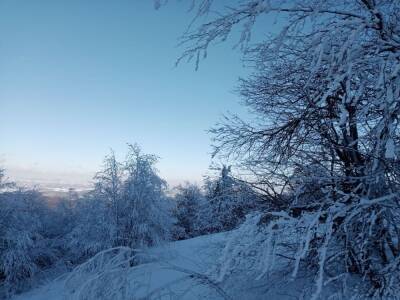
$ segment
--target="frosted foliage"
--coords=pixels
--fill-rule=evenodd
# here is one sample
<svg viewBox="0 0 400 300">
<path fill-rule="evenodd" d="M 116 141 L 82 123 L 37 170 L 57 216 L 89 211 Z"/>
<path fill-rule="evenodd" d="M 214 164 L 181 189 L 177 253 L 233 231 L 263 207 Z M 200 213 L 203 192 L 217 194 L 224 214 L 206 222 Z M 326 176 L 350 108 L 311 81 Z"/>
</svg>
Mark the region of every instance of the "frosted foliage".
<svg viewBox="0 0 400 300">
<path fill-rule="evenodd" d="M 205 206 L 207 205 L 205 197 L 199 187 L 193 184 L 186 183 L 186 184 L 178 186 L 176 190 L 176 194 L 174 198 L 176 205 L 174 209 L 174 214 L 176 217 L 177 221 L 174 235 L 176 239 L 183 239 L 193 237 L 199 234 L 199 232 L 203 226 L 203 219 L 202 212 Z"/>
<path fill-rule="evenodd" d="M 68 243 L 72 256 L 75 261 L 80 261 L 88 256 L 93 255 L 102 250 L 112 247 L 116 229 L 111 219 L 105 202 L 94 198 L 88 197 L 78 203 L 76 208 L 77 212 L 77 222 L 73 229 L 67 236 Z"/>
<path fill-rule="evenodd" d="M 257 194 L 245 183 L 233 177 L 230 167 L 224 166 L 220 169 L 220 174 L 214 178 L 209 178 L 205 181 L 206 199 L 208 204 L 202 207 L 201 213 L 206 224 L 203 230 L 206 232 L 218 232 L 233 229 L 245 220 L 245 215 L 251 211 L 256 209 L 257 205 Z"/>
<path fill-rule="evenodd" d="M 75 299 L 79 300 L 90 299 L 126 299 L 130 294 L 132 297 L 136 287 L 131 285 L 135 282 L 129 282 L 127 276 L 130 267 L 134 265 L 135 261 L 135 257 L 134 252 L 129 248 L 121 247 L 104 250 L 100 252 L 83 264 L 75 268 L 64 280 L 65 289 L 68 294 L 68 299 Z"/>
<path fill-rule="evenodd" d="M 71 250 L 76 252 L 75 259 L 84 259 L 110 247 L 125 246 L 136 248 L 155 245 L 170 237 L 170 232 L 173 222 L 171 215 L 172 206 L 169 199 L 165 195 L 166 182 L 157 175 L 157 171 L 154 166 L 157 160 L 157 156 L 142 154 L 138 145 L 129 145 L 129 151 L 124 162 L 118 162 L 113 153 L 105 158 L 103 169 L 95 177 L 96 182 L 94 190 L 78 201 L 76 209 L 78 216 L 77 224 L 69 236 Z"/>
<path fill-rule="evenodd" d="M 30 279 L 44 268 L 49 266 L 55 262 L 59 254 L 57 249 L 54 244 L 54 240 L 50 239 L 50 233 L 45 230 L 52 215 L 40 195 L 34 191 L 10 190 L 0 194 L 0 295 L 5 297 L 17 291 L 21 291 L 30 285 Z"/>
</svg>

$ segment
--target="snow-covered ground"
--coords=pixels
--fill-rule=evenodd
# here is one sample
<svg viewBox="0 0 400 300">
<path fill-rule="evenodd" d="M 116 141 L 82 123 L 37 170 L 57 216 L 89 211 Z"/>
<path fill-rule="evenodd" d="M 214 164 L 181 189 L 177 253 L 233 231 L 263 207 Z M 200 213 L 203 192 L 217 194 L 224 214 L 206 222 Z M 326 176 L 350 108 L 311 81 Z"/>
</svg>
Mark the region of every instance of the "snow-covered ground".
<svg viewBox="0 0 400 300">
<path fill-rule="evenodd" d="M 228 233 L 220 233 L 172 243 L 148 250 L 142 256 L 150 261 L 133 267 L 125 268 L 114 268 L 110 266 L 99 271 L 100 268 L 95 271 L 77 275 L 72 272 L 64 275 L 43 286 L 37 288 L 28 292 L 14 297 L 13 300 L 35 300 L 50 299 L 54 300 L 77 299 L 221 299 L 228 297 L 220 286 L 210 281 L 205 274 L 216 262 L 225 244 Z"/>
<path fill-rule="evenodd" d="M 248 243 L 252 237 L 242 237 L 240 241 L 235 236 L 239 230 L 202 236 L 182 241 L 171 242 L 162 246 L 151 248 L 137 254 L 135 264 L 131 266 L 132 251 L 128 248 L 116 248 L 99 253 L 87 262 L 79 266 L 72 271 L 28 292 L 15 296 L 12 300 L 94 300 L 157 299 L 246 299 L 253 300 L 270 299 L 277 300 L 300 299 L 309 299 L 315 288 L 312 278 L 314 274 L 302 274 L 292 281 L 284 281 L 292 270 L 284 260 L 277 260 L 269 275 L 258 278 L 259 273 L 255 272 L 250 265 L 231 273 L 222 281 L 218 280 L 217 268 L 224 256 L 226 246 L 233 243 Z M 334 300 L 350 299 L 353 293 L 349 290 L 346 297 L 341 297 L 339 292 L 330 288 L 324 290 L 320 298 Z M 250 260 L 246 262 L 251 265 Z"/>
</svg>

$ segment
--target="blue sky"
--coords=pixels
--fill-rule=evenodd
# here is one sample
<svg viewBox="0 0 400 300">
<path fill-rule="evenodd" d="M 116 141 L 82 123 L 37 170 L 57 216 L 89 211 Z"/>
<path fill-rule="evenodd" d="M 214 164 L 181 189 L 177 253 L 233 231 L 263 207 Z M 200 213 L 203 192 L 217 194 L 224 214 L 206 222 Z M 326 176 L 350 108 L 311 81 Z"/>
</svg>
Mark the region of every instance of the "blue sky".
<svg viewBox="0 0 400 300">
<path fill-rule="evenodd" d="M 210 136 L 206 131 L 227 111 L 243 113 L 244 109 L 238 103 L 238 97 L 232 92 L 239 76 L 245 73 L 240 60 L 240 53 L 231 50 L 232 44 L 222 44 L 212 48 L 207 59 L 201 65 L 199 71 L 195 72 L 193 64 L 182 64 L 175 69 L 174 62 L 183 49 L 176 47 L 177 39 L 192 18 L 183 2 L 172 1 L 160 10 L 154 10 L 152 1 L 108 0 L 85 1 L 75 0 L 0 0 L 0 160 L 15 177 L 43 172 L 47 176 L 54 174 L 90 174 L 99 169 L 103 157 L 112 147 L 120 157 L 125 154 L 127 142 L 140 144 L 145 152 L 158 154 L 161 158 L 158 166 L 162 176 L 173 183 L 185 180 L 198 180 L 206 172 L 210 162 Z"/>
</svg>

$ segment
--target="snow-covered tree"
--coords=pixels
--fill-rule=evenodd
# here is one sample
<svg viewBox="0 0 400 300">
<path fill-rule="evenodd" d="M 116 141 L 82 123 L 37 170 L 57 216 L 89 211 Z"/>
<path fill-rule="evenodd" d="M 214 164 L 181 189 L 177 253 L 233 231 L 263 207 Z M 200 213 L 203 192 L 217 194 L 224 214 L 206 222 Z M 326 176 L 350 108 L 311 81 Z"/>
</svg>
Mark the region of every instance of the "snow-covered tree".
<svg viewBox="0 0 400 300">
<path fill-rule="evenodd" d="M 200 214 L 204 205 L 207 205 L 205 198 L 200 188 L 194 184 L 186 183 L 183 185 L 179 185 L 176 189 L 177 191 L 174 197 L 175 202 L 174 215 L 177 220 L 176 226 L 182 230 L 176 230 L 175 239 L 183 239 L 193 237 L 197 235 L 200 228 L 200 218 L 201 218 Z"/>
<path fill-rule="evenodd" d="M 68 253 L 70 261 L 74 264 L 80 263 L 84 261 L 88 258 L 103 250 L 113 247 L 117 237 L 117 229 L 112 214 L 113 212 L 108 203 L 95 192 L 90 192 L 79 199 L 76 204 L 73 211 L 75 222 L 71 232 L 67 234 Z"/>
<path fill-rule="evenodd" d="M 158 172 L 155 166 L 157 159 L 156 155 L 142 154 L 141 149 L 136 145 L 129 145 L 129 151 L 125 163 L 126 177 L 123 187 L 123 196 L 125 203 L 125 219 L 123 224 L 124 228 L 124 233 L 123 238 L 129 246 L 133 247 L 148 246 L 156 244 L 163 240 L 168 239 L 173 220 L 171 216 L 172 205 L 166 196 L 165 191 L 167 186 L 165 181 L 159 177 Z"/>
<path fill-rule="evenodd" d="M 31 280 L 42 270 L 50 266 L 60 258 L 61 254 L 52 232 L 48 227 L 52 225 L 51 222 L 53 214 L 42 197 L 38 192 L 18 189 L 14 185 L 14 189 L 0 193 L 0 297 L 6 297 L 17 291 L 21 291 L 29 285 Z"/>
<path fill-rule="evenodd" d="M 123 246 L 128 246 L 132 248 L 138 248 L 144 246 L 151 246 L 169 238 L 173 220 L 171 214 L 171 201 L 165 196 L 166 182 L 158 176 L 156 167 L 157 157 L 153 155 L 143 154 L 137 145 L 129 145 L 129 152 L 124 162 L 118 162 L 113 152 L 105 158 L 102 170 L 95 175 L 95 189 L 79 199 L 74 209 L 76 216 L 76 224 L 69 236 L 69 247 L 78 261 L 83 260 L 101 251 L 112 247 Z"/>
<path fill-rule="evenodd" d="M 207 200 L 207 205 L 202 207 L 201 214 L 203 219 L 208 221 L 204 225 L 203 231 L 208 233 L 213 232 L 218 232 L 232 229 L 241 223 L 244 219 L 245 215 L 256 208 L 258 198 L 256 193 L 245 183 L 233 177 L 231 173 L 231 167 L 223 165 L 218 176 L 206 178 L 204 186 L 205 186 L 205 196 Z"/>
<path fill-rule="evenodd" d="M 268 212 L 259 224 L 270 229 L 266 235 L 285 226 L 296 226 L 300 235 L 297 240 L 299 249 L 294 258 L 296 275 L 301 261 L 316 268 L 315 288 L 312 299 L 317 299 L 326 283 L 345 285 L 349 274 L 357 274 L 361 280 L 368 280 L 369 295 L 393 297 L 400 286 L 399 275 L 400 249 L 398 229 L 399 209 L 399 141 L 398 117 L 400 106 L 400 2 L 389 0 L 285 0 L 281 1 L 255 0 L 242 1 L 212 15 L 214 0 L 194 1 L 198 6 L 196 20 L 203 16 L 209 19 L 198 28 L 187 31 L 183 38 L 183 44 L 188 46 L 181 58 L 194 58 L 197 65 L 213 42 L 226 40 L 235 27 L 243 25 L 239 43 L 244 51 L 246 60 L 254 67 L 254 74 L 241 81 L 239 89 L 245 104 L 255 115 L 255 121 L 247 122 L 236 116 L 231 116 L 212 130 L 215 138 L 215 153 L 240 161 L 242 168 L 251 171 L 253 183 L 274 198 L 276 213 Z M 274 18 L 281 28 L 278 32 L 267 32 L 266 39 L 254 45 L 249 43 L 252 29 L 262 17 Z M 310 187 L 318 192 L 310 197 Z"/>
<path fill-rule="evenodd" d="M 106 218 L 108 218 L 112 224 L 108 224 L 115 229 L 113 229 L 114 238 L 116 244 L 119 244 L 122 237 L 122 220 L 121 220 L 124 209 L 123 189 L 124 171 L 122 163 L 118 162 L 113 151 L 109 155 L 105 157 L 101 171 L 96 174 L 94 178 L 95 182 L 95 197 L 105 205 L 104 209 L 108 209 Z"/>
</svg>

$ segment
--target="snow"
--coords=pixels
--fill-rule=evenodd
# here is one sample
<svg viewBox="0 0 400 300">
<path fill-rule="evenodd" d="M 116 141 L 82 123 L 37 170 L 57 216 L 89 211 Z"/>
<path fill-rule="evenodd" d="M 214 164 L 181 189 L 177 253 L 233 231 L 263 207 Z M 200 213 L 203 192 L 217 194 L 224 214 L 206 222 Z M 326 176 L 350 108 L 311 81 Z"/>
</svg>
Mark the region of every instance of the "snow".
<svg viewBox="0 0 400 300">
<path fill-rule="evenodd" d="M 207 271 L 217 260 L 222 249 L 226 242 L 227 233 L 219 233 L 181 241 L 173 242 L 166 245 L 148 249 L 141 256 L 146 257 L 149 262 L 132 267 L 117 275 L 121 275 L 119 283 L 131 288 L 122 290 L 113 288 L 109 285 L 110 281 L 103 287 L 104 297 L 97 295 L 86 297 L 89 293 L 85 288 L 91 290 L 90 286 L 85 286 L 87 280 L 92 287 L 97 285 L 93 278 L 82 278 L 82 281 L 74 292 L 67 283 L 73 273 L 66 274 L 41 287 L 37 288 L 26 293 L 15 296 L 13 300 L 35 300 L 50 299 L 54 300 L 75 299 L 124 299 L 128 296 L 133 298 L 166 299 L 175 299 L 181 297 L 185 299 L 198 299 L 202 298 L 223 299 L 222 291 L 218 285 L 209 280 L 206 275 Z M 97 288 L 95 293 L 99 293 L 102 289 Z M 96 279 L 101 280 L 100 276 Z"/>
<path fill-rule="evenodd" d="M 283 300 L 292 299 L 309 299 L 314 294 L 317 300 L 316 292 L 321 293 L 322 299 L 328 295 L 334 300 L 339 294 L 330 287 L 324 287 L 323 291 L 322 265 L 317 275 L 299 270 L 296 278 L 291 277 L 291 268 L 288 263 L 293 264 L 293 257 L 290 261 L 285 256 L 296 254 L 283 251 L 286 249 L 277 243 L 288 242 L 297 236 L 289 228 L 280 230 L 271 224 L 265 229 L 269 232 L 277 231 L 275 235 L 267 236 L 265 230 L 258 229 L 259 215 L 250 216 L 243 225 L 232 231 L 201 236 L 186 240 L 167 243 L 163 245 L 138 251 L 125 247 L 113 248 L 100 252 L 86 262 L 78 266 L 71 272 L 66 273 L 42 286 L 20 295 L 14 296 L 13 300 L 40 300 L 44 299 L 63 300 L 154 299 L 248 299 L 252 300 L 271 299 Z M 325 244 L 321 249 L 320 256 L 326 256 L 327 249 Z M 316 283 L 313 279 L 314 275 L 320 278 Z M 292 222 L 291 218 L 287 216 L 288 221 Z M 280 227 L 284 221 L 280 220 Z M 284 278 L 293 278 L 288 281 Z M 298 255 L 303 254 L 299 250 Z M 135 265 L 131 266 L 132 261 Z"/>
<path fill-rule="evenodd" d="M 265 237 L 265 232 L 257 230 L 255 225 L 259 217 L 251 217 L 239 228 L 229 232 L 206 235 L 186 240 L 173 242 L 141 251 L 134 251 L 127 247 L 112 248 L 99 253 L 83 264 L 40 287 L 20 295 L 14 296 L 13 300 L 35 300 L 50 299 L 54 300 L 93 299 L 194 299 L 272 299 L 283 300 L 296 298 L 309 299 L 312 294 L 316 295 L 311 274 L 300 272 L 296 278 L 292 277 L 287 259 L 277 256 L 275 252 L 290 256 L 290 253 L 282 252 L 282 246 L 276 246 L 277 240 L 275 236 Z M 294 238 L 294 234 L 286 230 L 287 235 L 278 232 L 279 239 L 288 241 Z M 317 291 L 321 292 L 323 280 L 320 269 Z M 332 289 L 325 287 L 322 295 L 335 295 Z M 138 264 L 132 267 L 128 265 L 133 258 L 138 260 Z M 274 231 L 270 225 L 267 231 Z M 292 280 L 284 281 L 291 276 Z M 327 255 L 321 251 L 321 256 Z M 320 250 L 326 251 L 326 247 Z"/>
<path fill-rule="evenodd" d="M 64 299 L 62 291 L 63 291 L 63 283 L 61 280 L 57 280 L 50 283 L 44 286 L 39 288 L 20 295 L 18 295 L 11 299 L 26 300 L 24 299 L 35 300 L 52 299 L 56 300 L 59 299 Z"/>
<path fill-rule="evenodd" d="M 395 157 L 395 153 L 396 147 L 394 142 L 392 138 L 389 138 L 386 144 L 386 146 L 385 157 L 389 159 L 394 159 Z"/>
</svg>

